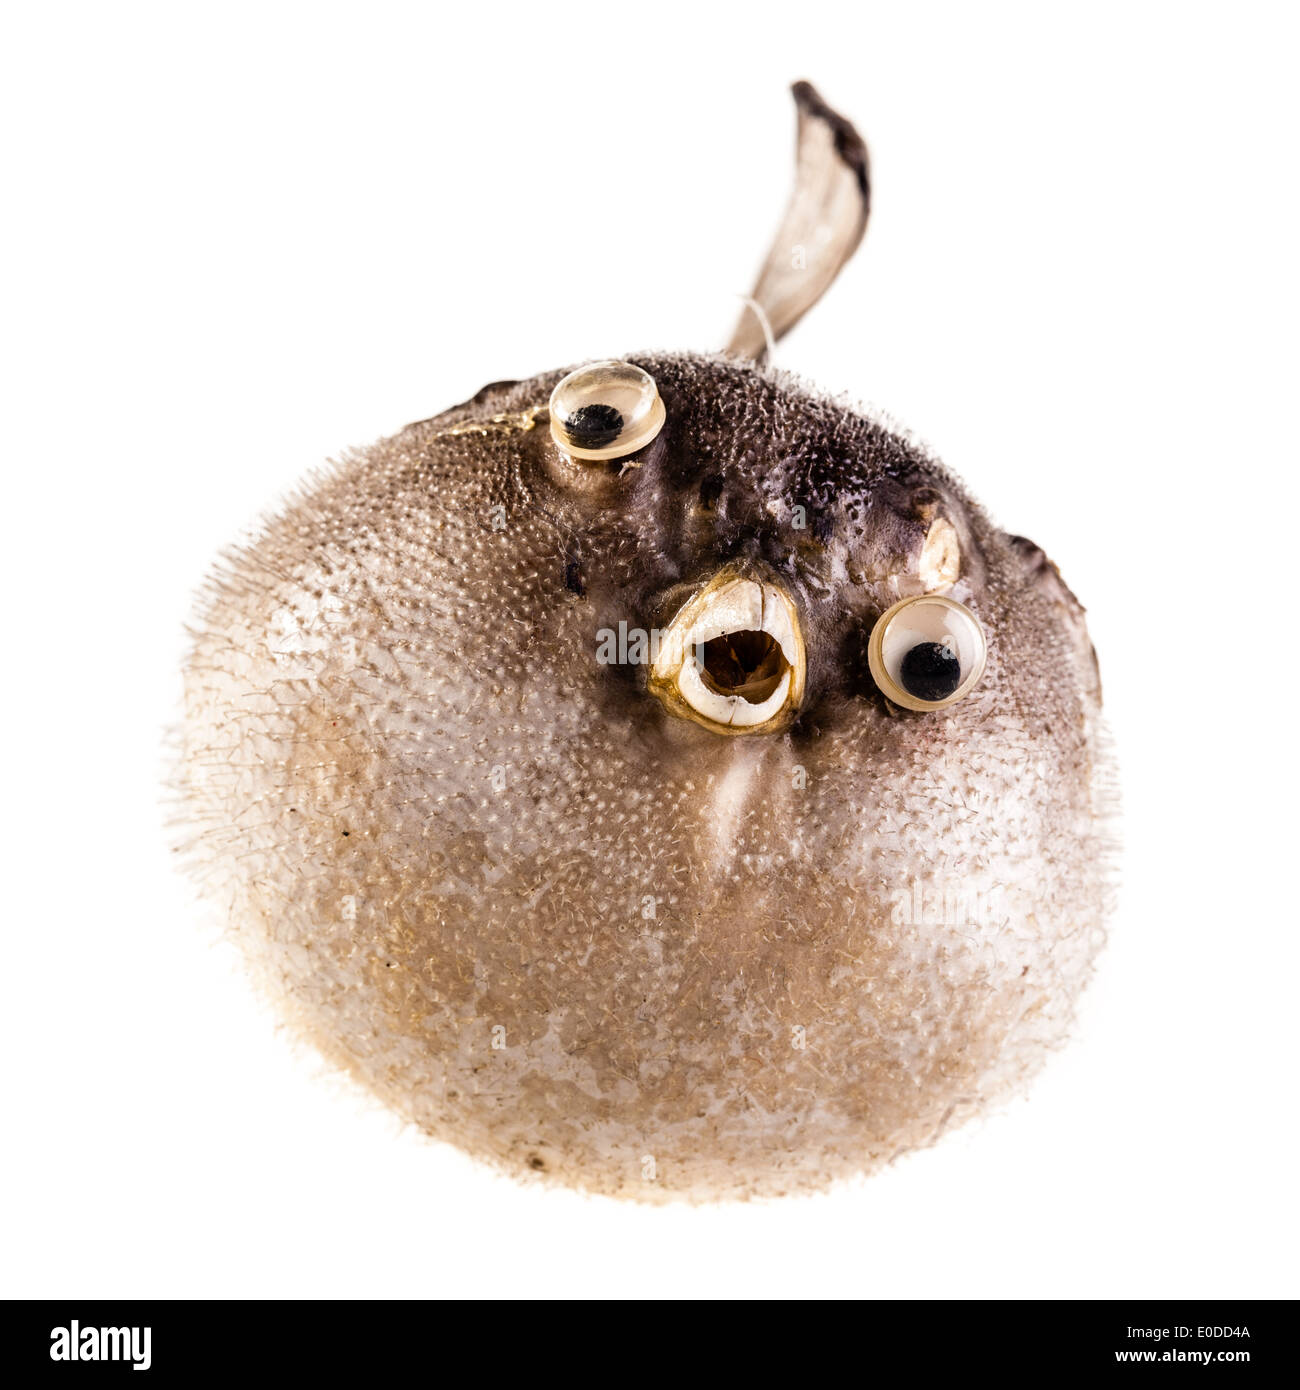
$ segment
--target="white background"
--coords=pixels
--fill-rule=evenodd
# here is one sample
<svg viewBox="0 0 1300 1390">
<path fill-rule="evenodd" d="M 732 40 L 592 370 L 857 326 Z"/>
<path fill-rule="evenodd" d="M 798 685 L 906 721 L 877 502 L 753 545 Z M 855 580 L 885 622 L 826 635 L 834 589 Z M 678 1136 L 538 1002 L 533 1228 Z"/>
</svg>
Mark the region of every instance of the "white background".
<svg viewBox="0 0 1300 1390">
<path fill-rule="evenodd" d="M 11 8 L 0 39 L 3 151 L 4 653 L 3 1292 L 14 1295 L 1295 1296 L 1296 990 L 1295 792 L 1296 35 L 1286 6 L 688 5 L 57 5 Z M 873 148 L 876 206 L 864 250 L 777 358 L 820 384 L 878 402 L 930 440 L 1007 527 L 1043 543 L 1089 608 L 1123 767 L 1126 855 L 1122 905 L 1076 1038 L 1023 1101 L 856 1188 L 771 1206 L 649 1209 L 516 1186 L 409 1132 L 293 1051 L 258 1004 L 165 849 L 160 769 L 190 598 L 215 553 L 317 461 L 464 399 L 486 381 L 635 349 L 720 347 L 788 192 L 794 117 L 785 85 L 805 75 L 857 122 Z"/>
</svg>

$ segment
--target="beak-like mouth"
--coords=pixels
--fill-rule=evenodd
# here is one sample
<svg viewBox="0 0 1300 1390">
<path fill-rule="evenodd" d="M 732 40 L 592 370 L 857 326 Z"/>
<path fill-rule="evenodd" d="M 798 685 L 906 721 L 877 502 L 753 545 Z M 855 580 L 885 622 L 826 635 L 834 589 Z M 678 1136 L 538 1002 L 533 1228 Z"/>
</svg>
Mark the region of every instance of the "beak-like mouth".
<svg viewBox="0 0 1300 1390">
<path fill-rule="evenodd" d="M 650 671 L 649 688 L 672 713 L 728 734 L 772 732 L 789 723 L 803 698 L 807 656 L 794 603 L 780 586 L 723 570 L 687 602 L 668 627 Z"/>
</svg>

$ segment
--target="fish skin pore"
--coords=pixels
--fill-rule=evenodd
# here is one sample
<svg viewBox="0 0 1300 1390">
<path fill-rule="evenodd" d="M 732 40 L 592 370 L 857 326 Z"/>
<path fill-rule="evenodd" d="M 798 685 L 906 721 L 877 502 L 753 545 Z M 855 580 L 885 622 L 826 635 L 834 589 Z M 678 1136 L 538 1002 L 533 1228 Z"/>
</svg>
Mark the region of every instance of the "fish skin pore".
<svg viewBox="0 0 1300 1390">
<path fill-rule="evenodd" d="M 559 453 L 544 422 L 557 373 L 485 387 L 472 401 L 351 455 L 294 499 L 211 581 L 188 660 L 179 780 L 191 864 L 294 1031 L 420 1129 L 515 1174 L 646 1201 L 779 1196 L 871 1171 L 1018 1090 L 1068 1031 L 1102 938 L 1111 888 L 1111 776 L 1096 667 L 1079 604 L 1035 545 L 1000 532 L 943 467 L 904 433 L 770 369 L 717 356 L 642 353 L 629 359 L 653 376 L 668 413 L 663 433 L 626 465 L 579 465 Z M 807 684 L 796 718 L 783 731 L 730 738 L 671 713 L 647 688 L 646 666 L 597 661 L 601 629 L 662 629 L 700 585 L 727 567 L 771 579 L 793 599 L 807 649 Z M 893 707 L 873 685 L 865 653 L 874 620 L 901 597 L 923 592 L 921 549 L 937 517 L 955 533 L 961 571 L 945 592 L 975 612 L 987 638 L 987 669 L 971 695 L 942 710 L 916 714 Z"/>
</svg>

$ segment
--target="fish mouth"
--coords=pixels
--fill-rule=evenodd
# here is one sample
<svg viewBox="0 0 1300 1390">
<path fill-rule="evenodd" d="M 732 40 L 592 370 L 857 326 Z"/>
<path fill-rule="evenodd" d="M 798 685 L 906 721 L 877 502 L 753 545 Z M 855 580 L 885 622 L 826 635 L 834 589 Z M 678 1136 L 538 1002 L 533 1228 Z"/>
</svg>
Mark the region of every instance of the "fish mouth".
<svg viewBox="0 0 1300 1390">
<path fill-rule="evenodd" d="M 726 734 L 767 733 L 787 726 L 803 698 L 806 673 L 806 652 L 795 604 L 779 584 L 726 569 L 707 582 L 680 610 L 665 632 L 649 674 L 649 688 L 673 714 Z"/>
</svg>

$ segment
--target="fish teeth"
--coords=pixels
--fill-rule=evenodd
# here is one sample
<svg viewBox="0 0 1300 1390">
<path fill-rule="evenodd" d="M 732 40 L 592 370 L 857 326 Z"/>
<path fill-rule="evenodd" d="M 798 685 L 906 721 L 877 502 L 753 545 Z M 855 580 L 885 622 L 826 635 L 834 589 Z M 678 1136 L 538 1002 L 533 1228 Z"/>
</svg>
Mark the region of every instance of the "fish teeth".
<svg viewBox="0 0 1300 1390">
<path fill-rule="evenodd" d="M 650 674 L 650 687 L 672 712 L 726 732 L 767 730 L 784 712 L 796 709 L 802 697 L 805 675 L 806 655 L 794 604 L 780 586 L 724 571 L 708 583 L 686 604 L 670 625 Z M 775 690 L 762 702 L 754 702 L 740 695 L 726 695 L 706 684 L 701 651 L 713 639 L 744 631 L 765 631 L 779 646 L 786 667 Z"/>
</svg>

